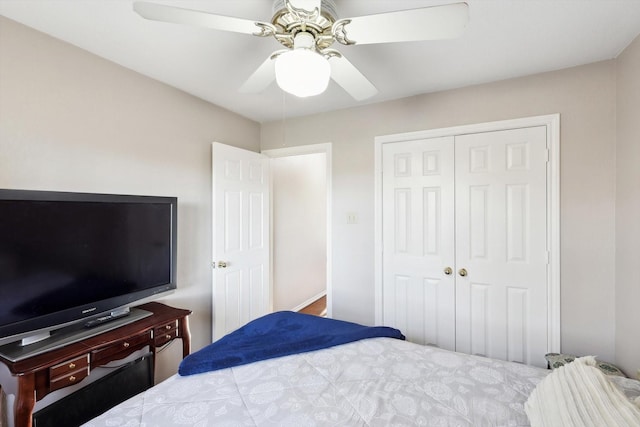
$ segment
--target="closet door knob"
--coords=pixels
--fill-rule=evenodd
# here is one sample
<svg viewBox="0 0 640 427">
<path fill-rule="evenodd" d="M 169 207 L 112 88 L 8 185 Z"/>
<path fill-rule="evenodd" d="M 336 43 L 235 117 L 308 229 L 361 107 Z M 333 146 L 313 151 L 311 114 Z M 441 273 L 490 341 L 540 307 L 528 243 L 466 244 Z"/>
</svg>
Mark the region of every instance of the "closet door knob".
<svg viewBox="0 0 640 427">
<path fill-rule="evenodd" d="M 463 269 L 460 269 L 458 273 L 459 273 L 459 275 L 463 277 L 467 276 L 468 273 L 466 269 L 462 268 Z"/>
<path fill-rule="evenodd" d="M 446 267 L 444 270 L 444 274 L 446 275 L 450 275 L 454 272 L 453 271 L 451 267 Z"/>
<path fill-rule="evenodd" d="M 226 268 L 227 266 L 227 262 L 221 261 L 219 261 L 217 265 L 218 268 Z"/>
</svg>

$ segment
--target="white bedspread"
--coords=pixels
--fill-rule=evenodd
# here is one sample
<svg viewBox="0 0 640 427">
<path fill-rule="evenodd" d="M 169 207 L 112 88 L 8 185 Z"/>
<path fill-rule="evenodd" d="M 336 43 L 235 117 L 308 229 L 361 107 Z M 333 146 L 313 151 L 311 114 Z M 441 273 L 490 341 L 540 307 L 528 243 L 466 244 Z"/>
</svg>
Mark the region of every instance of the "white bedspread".
<svg viewBox="0 0 640 427">
<path fill-rule="evenodd" d="M 106 426 L 218 426 L 433 426 L 442 427 L 471 426 L 529 426 L 523 406 L 535 386 L 549 371 L 518 364 L 459 354 L 389 338 L 374 338 L 317 351 L 254 363 L 249 365 L 185 377 L 175 376 L 114 408 L 86 425 L 91 427 Z"/>
</svg>

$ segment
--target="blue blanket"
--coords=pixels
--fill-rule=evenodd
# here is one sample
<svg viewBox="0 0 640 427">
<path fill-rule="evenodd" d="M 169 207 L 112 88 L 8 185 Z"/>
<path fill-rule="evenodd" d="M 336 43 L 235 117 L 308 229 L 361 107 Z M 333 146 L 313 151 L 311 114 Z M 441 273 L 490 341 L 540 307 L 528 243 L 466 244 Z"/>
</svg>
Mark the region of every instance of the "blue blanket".
<svg viewBox="0 0 640 427">
<path fill-rule="evenodd" d="M 179 366 L 179 374 L 185 376 L 247 364 L 262 360 L 321 349 L 368 338 L 379 337 L 390 337 L 404 340 L 405 338 L 399 330 L 388 327 L 368 327 L 353 323 L 287 311 L 283 311 L 266 315 L 251 322 L 202 349 L 186 357 Z"/>
</svg>

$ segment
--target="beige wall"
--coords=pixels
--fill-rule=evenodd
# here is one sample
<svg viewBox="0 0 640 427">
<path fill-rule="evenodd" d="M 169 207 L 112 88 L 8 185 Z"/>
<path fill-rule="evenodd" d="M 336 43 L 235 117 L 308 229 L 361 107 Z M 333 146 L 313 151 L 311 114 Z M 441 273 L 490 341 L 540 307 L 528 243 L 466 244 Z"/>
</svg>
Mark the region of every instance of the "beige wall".
<svg viewBox="0 0 640 427">
<path fill-rule="evenodd" d="M 374 136 L 556 113 L 561 113 L 561 282 L 562 350 L 581 354 L 596 354 L 606 360 L 614 360 L 614 335 L 615 169 L 615 61 L 608 61 L 550 73 L 421 96 L 300 118 L 262 124 L 261 149 L 279 148 L 283 146 L 333 142 L 333 313 L 335 317 L 368 324 L 374 323 Z M 346 212 L 358 212 L 359 224 L 346 226 Z"/>
<path fill-rule="evenodd" d="M 259 124 L 217 107 L 4 18 L 0 18 L 0 188 L 49 190 L 177 196 L 179 200 L 178 225 L 178 291 L 164 300 L 169 304 L 194 310 L 190 320 L 194 350 L 211 342 L 211 274 L 209 266 L 211 255 L 210 196 L 210 144 L 213 140 L 257 151 L 259 147 Z M 159 359 L 160 379 L 177 370 L 177 361 L 164 355 Z M 180 346 L 174 345 L 170 352 L 179 351 Z"/>
<path fill-rule="evenodd" d="M 166 299 L 167 303 L 195 310 L 190 322 L 195 350 L 210 340 L 210 142 L 214 140 L 254 150 L 333 142 L 333 309 L 335 317 L 371 324 L 374 319 L 373 140 L 374 136 L 554 113 L 561 113 L 562 350 L 614 360 L 614 349 L 626 370 L 639 368 L 638 319 L 638 204 L 639 196 L 638 174 L 639 44 L 638 39 L 616 60 L 571 69 L 290 120 L 258 124 L 0 17 L 0 188 L 15 188 L 139 194 L 176 195 L 180 199 L 178 292 Z M 357 213 L 359 223 L 346 225 L 346 213 Z M 616 131 L 620 140 L 616 154 Z M 167 365 L 167 373 L 176 367 Z"/>
<path fill-rule="evenodd" d="M 310 154 L 271 158 L 272 210 L 272 221 L 273 311 L 291 310 L 311 301 L 315 297 L 326 291 L 326 235 L 327 231 L 326 220 L 327 213 L 326 198 L 326 153 L 315 153 Z"/>
<path fill-rule="evenodd" d="M 640 196 L 640 36 L 617 58 L 617 137 L 616 168 L 616 306 L 616 360 L 630 376 L 640 374 Z"/>
</svg>

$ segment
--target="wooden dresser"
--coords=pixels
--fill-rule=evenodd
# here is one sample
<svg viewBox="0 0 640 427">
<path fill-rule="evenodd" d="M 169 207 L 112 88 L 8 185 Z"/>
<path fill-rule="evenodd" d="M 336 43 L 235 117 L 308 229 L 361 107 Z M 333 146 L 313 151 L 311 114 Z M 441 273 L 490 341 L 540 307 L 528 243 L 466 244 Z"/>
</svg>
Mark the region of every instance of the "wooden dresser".
<svg viewBox="0 0 640 427">
<path fill-rule="evenodd" d="M 15 403 L 15 427 L 32 427 L 32 413 L 35 403 L 51 392 L 80 382 L 91 375 L 91 371 L 112 361 L 122 359 L 148 345 L 154 356 L 157 349 L 177 338 L 182 340 L 183 358 L 190 354 L 190 334 L 188 323 L 189 310 L 173 308 L 158 302 L 152 302 L 138 306 L 138 308 L 151 312 L 151 316 L 55 350 L 15 362 L 0 357 L 0 361 L 6 365 L 13 376 L 18 378 L 18 390 Z"/>
</svg>

